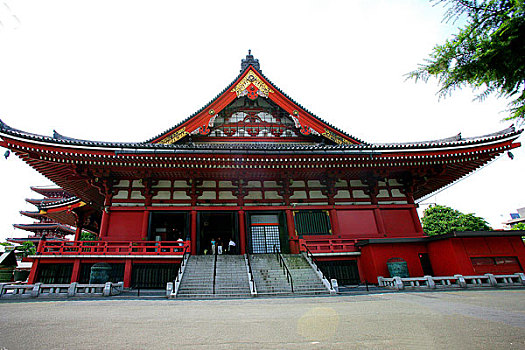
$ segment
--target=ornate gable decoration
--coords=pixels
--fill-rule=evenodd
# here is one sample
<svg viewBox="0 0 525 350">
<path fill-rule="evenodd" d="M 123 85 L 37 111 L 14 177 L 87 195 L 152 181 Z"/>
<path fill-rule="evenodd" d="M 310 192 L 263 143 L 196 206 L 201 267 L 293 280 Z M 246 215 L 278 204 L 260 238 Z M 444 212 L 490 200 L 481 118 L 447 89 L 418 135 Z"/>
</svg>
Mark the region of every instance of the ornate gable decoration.
<svg viewBox="0 0 525 350">
<path fill-rule="evenodd" d="M 217 137 L 274 137 L 278 138 L 285 137 L 316 136 L 323 137 L 336 144 L 342 145 L 361 144 L 359 140 L 351 138 L 328 125 L 324 121 L 310 113 L 288 97 L 264 77 L 260 71 L 258 62 L 250 53 L 242 63 L 241 74 L 237 81 L 192 117 L 175 128 L 152 140 L 153 143 L 174 144 L 189 135 L 193 135 Z M 276 104 L 269 109 L 265 108 L 271 103 Z M 280 108 L 281 112 L 275 114 L 276 107 Z M 258 99 L 259 95 L 265 99 Z M 216 126 L 216 117 L 218 122 Z"/>
<path fill-rule="evenodd" d="M 246 96 L 252 100 L 255 100 L 259 96 L 266 98 L 268 98 L 269 94 L 275 92 L 265 83 L 251 70 L 245 76 L 232 90 L 232 92 L 236 92 L 237 98 L 244 96 Z"/>
</svg>

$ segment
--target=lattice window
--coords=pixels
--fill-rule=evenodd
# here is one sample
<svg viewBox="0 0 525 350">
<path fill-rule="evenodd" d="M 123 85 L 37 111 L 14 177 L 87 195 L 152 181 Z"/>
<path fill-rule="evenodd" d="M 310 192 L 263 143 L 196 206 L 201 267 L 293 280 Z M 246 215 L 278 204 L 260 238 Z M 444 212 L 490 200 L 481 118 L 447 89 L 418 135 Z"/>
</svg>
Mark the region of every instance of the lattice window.
<svg viewBox="0 0 525 350">
<path fill-rule="evenodd" d="M 252 249 L 252 253 L 273 253 L 274 247 L 280 252 L 280 236 L 278 219 L 278 215 L 253 215 L 251 218 L 251 227 Z"/>
<path fill-rule="evenodd" d="M 210 136 L 215 137 L 298 137 L 294 122 L 287 116 L 277 113 L 273 114 L 260 109 L 243 109 L 219 115 L 215 120 L 211 130 Z"/>
<path fill-rule="evenodd" d="M 308 235 L 331 235 L 331 227 L 329 215 L 328 211 L 294 211 L 294 217 L 295 227 L 296 231 L 299 236 Z"/>
</svg>

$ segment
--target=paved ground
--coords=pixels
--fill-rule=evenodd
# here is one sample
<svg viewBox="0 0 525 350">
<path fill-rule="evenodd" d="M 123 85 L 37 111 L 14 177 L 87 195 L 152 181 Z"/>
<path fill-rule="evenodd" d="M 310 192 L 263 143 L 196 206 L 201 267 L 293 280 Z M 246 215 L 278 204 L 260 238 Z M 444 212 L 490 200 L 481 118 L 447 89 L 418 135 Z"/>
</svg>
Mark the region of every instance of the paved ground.
<svg viewBox="0 0 525 350">
<path fill-rule="evenodd" d="M 0 349 L 141 349 L 146 348 L 167 349 L 299 349 L 424 348 L 481 349 L 525 349 L 525 290 L 498 290 L 393 293 L 330 297 L 192 301 L 170 300 L 120 300 L 114 299 L 71 301 L 0 302 Z"/>
</svg>

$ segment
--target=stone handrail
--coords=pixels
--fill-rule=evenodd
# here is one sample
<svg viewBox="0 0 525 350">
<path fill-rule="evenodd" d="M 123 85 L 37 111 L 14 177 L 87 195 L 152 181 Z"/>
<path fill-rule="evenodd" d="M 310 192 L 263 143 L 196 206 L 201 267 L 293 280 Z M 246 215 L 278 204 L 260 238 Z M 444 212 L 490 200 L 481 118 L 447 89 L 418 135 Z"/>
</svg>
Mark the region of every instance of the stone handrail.
<svg viewBox="0 0 525 350">
<path fill-rule="evenodd" d="M 183 259 L 179 268 L 177 272 L 177 276 L 173 282 L 169 282 L 167 283 L 166 292 L 166 297 L 169 298 L 175 298 L 177 295 L 185 270 L 186 267 L 191 254 L 188 252 L 186 252 L 186 247 L 183 258 Z"/>
<path fill-rule="evenodd" d="M 460 275 L 448 276 L 440 276 L 436 277 L 430 276 L 406 278 L 396 277 L 390 278 L 378 277 L 378 286 L 397 290 L 425 288 L 429 289 L 444 288 L 458 288 L 481 287 L 512 286 L 525 286 L 525 273 L 515 273 L 517 274 L 499 275 L 490 274 L 467 276 Z"/>
<path fill-rule="evenodd" d="M 69 284 L 49 284 L 37 283 L 29 285 L 30 284 L 8 284 L 4 283 L 0 284 L 0 298 L 7 296 L 13 297 L 20 296 L 36 297 L 43 296 L 62 296 L 66 297 L 83 296 L 108 296 L 117 295 L 121 293 L 123 289 L 123 282 L 116 283 L 108 282 L 104 284 L 80 284 L 76 282 Z"/>
</svg>

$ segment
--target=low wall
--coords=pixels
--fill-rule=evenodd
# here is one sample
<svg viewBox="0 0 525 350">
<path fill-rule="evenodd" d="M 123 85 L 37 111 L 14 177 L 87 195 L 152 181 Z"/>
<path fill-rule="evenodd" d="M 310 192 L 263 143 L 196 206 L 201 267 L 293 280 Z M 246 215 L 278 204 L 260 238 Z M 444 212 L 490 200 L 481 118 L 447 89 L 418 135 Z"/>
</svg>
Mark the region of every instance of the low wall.
<svg viewBox="0 0 525 350">
<path fill-rule="evenodd" d="M 484 287 L 513 286 L 525 286 L 525 273 L 517 273 L 510 275 L 495 275 L 491 274 L 467 276 L 459 275 L 435 277 L 429 276 L 410 278 L 404 278 L 396 277 L 390 278 L 378 277 L 378 286 L 396 290 L 411 289 L 426 289 L 449 288 L 461 288 Z"/>
<path fill-rule="evenodd" d="M 32 284 L 8 284 L 4 283 L 0 284 L 0 298 L 9 297 L 21 297 L 25 296 L 30 297 L 48 296 L 53 297 L 58 297 L 62 296 L 67 297 L 90 296 L 108 296 L 117 295 L 121 293 L 123 289 L 123 282 L 116 283 L 108 282 L 104 284 L 80 284 L 75 282 L 70 284 L 44 284 L 40 283 Z"/>
</svg>

